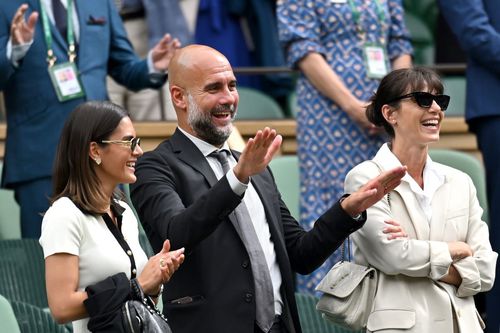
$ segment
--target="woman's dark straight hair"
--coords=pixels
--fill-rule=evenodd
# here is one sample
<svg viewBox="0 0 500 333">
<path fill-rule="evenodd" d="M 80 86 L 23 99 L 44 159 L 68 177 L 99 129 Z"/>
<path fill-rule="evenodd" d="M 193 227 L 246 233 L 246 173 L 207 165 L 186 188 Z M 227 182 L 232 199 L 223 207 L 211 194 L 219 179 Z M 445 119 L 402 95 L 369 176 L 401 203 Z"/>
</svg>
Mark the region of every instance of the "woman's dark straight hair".
<svg viewBox="0 0 500 333">
<path fill-rule="evenodd" d="M 94 214 L 103 213 L 110 201 L 100 189 L 100 182 L 95 170 L 98 166 L 89 154 L 91 141 L 98 143 L 102 140 L 107 140 L 116 129 L 123 118 L 128 117 L 128 113 L 121 106 L 105 101 L 89 101 L 78 106 L 70 115 L 64 125 L 57 150 L 53 172 L 53 193 L 52 202 L 62 197 L 69 197 L 83 212 Z"/>
<path fill-rule="evenodd" d="M 444 89 L 440 77 L 433 70 L 423 67 L 416 67 L 412 68 L 400 69 L 391 72 L 382 79 L 376 93 L 372 97 L 366 111 L 366 116 L 370 122 L 377 126 L 382 126 L 392 139 L 395 135 L 394 130 L 391 124 L 387 122 L 382 113 L 382 109 L 383 105 L 387 104 L 395 108 L 399 108 L 401 101 L 396 101 L 388 104 L 387 102 L 411 92 L 426 91 L 436 94 L 442 94 Z"/>
</svg>

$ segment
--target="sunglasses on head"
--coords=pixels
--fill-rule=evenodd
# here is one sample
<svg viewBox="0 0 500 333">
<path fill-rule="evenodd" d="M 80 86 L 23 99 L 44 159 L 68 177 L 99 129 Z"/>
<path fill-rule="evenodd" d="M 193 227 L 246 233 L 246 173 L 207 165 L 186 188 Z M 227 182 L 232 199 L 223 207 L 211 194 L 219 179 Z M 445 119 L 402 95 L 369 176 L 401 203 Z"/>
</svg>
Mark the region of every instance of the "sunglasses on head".
<svg viewBox="0 0 500 333">
<path fill-rule="evenodd" d="M 407 98 L 413 98 L 420 107 L 425 108 L 430 108 L 434 100 L 438 105 L 444 112 L 447 108 L 450 100 L 450 96 L 441 94 L 437 95 L 434 95 L 428 92 L 413 92 L 390 100 L 387 104 L 400 100 Z"/>
<path fill-rule="evenodd" d="M 130 147 L 131 151 L 134 152 L 137 146 L 140 146 L 140 141 L 141 139 L 137 137 L 133 138 L 129 139 L 131 140 L 101 140 L 100 142 L 104 144 L 117 144 L 125 146 Z"/>
</svg>

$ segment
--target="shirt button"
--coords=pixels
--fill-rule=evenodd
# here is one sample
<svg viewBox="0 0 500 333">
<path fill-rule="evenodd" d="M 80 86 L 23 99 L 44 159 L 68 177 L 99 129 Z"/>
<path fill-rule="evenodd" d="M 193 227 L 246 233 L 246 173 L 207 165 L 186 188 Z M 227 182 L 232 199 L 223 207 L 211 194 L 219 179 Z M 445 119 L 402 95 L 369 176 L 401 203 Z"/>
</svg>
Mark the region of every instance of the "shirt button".
<svg viewBox="0 0 500 333">
<path fill-rule="evenodd" d="M 132 254 L 131 250 L 127 250 L 127 252 L 126 252 L 128 256 L 132 256 Z"/>
<path fill-rule="evenodd" d="M 249 293 L 246 293 L 244 298 L 247 303 L 250 303 L 251 302 L 253 298 L 253 294 L 248 292 Z"/>
<path fill-rule="evenodd" d="M 249 265 L 249 261 L 247 260 L 245 260 L 242 264 L 241 266 L 246 269 L 246 267 L 247 269 Z"/>
<path fill-rule="evenodd" d="M 138 271 L 134 268 L 133 270 L 132 268 L 132 273 L 135 275 L 137 272 Z"/>
</svg>

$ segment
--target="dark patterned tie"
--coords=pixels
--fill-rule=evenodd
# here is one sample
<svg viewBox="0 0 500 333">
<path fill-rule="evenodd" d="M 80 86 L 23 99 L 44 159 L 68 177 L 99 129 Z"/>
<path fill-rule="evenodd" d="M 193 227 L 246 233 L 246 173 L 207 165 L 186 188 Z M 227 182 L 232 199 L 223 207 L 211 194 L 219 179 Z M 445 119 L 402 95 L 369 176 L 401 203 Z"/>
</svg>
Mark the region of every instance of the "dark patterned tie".
<svg viewBox="0 0 500 333">
<path fill-rule="evenodd" d="M 234 210 L 236 221 L 235 227 L 241 239 L 244 244 L 250 259 L 255 288 L 256 314 L 256 323 L 263 332 L 268 332 L 273 324 L 274 320 L 274 298 L 272 282 L 263 250 L 259 241 L 247 208 L 243 200 Z M 224 174 L 226 174 L 230 167 L 227 157 L 227 151 L 213 151 L 209 156 L 217 158 L 222 167 Z"/>
<path fill-rule="evenodd" d="M 52 5 L 55 24 L 58 30 L 64 39 L 66 40 L 67 34 L 67 11 L 65 7 L 63 5 L 60 0 L 52 0 Z"/>
</svg>

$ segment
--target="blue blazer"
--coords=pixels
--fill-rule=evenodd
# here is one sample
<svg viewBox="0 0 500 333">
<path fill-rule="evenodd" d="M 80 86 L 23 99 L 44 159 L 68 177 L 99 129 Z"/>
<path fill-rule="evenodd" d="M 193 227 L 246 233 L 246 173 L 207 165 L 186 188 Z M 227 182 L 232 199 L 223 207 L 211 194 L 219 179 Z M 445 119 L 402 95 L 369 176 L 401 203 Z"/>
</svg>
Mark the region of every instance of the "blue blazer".
<svg viewBox="0 0 500 333">
<path fill-rule="evenodd" d="M 500 1 L 496 0 L 438 0 L 441 12 L 466 53 L 468 57 L 467 68 L 467 97 L 466 120 L 469 122 L 481 117 L 500 115 L 500 12 Z"/>
<path fill-rule="evenodd" d="M 79 18 L 80 30 L 78 45 L 77 65 L 85 92 L 85 97 L 61 103 L 58 99 L 49 77 L 46 59 L 47 49 L 44 37 L 41 16 L 37 22 L 33 44 L 16 69 L 6 57 L 6 48 L 10 35 L 10 25 L 15 12 L 23 2 L 29 5 L 28 15 L 34 11 L 40 12 L 40 4 L 38 0 L 11 0 L 0 2 L 0 90 L 4 92 L 7 114 L 7 135 L 2 184 L 7 187 L 12 183 L 31 180 L 51 175 L 53 160 L 62 128 L 69 113 L 78 105 L 87 100 L 107 100 L 106 75 L 110 75 L 119 83 L 135 91 L 146 87 L 155 88 L 159 87 L 165 82 L 165 77 L 149 75 L 147 63 L 136 56 L 124 30 L 123 25 L 112 0 L 76 0 L 75 3 Z M 51 25 L 54 52 L 58 63 L 68 61 L 66 39 Z"/>
</svg>

